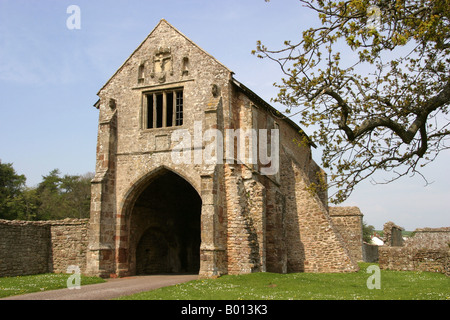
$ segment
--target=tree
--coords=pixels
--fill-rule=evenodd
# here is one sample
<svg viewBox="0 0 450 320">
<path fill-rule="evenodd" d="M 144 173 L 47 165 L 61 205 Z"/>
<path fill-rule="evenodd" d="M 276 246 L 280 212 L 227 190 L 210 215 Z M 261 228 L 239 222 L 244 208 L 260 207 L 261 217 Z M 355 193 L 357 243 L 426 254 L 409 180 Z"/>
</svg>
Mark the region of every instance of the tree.
<svg viewBox="0 0 450 320">
<path fill-rule="evenodd" d="M 46 176 L 42 176 L 42 182 L 40 182 L 37 188 L 38 193 L 41 193 L 47 190 L 51 193 L 59 193 L 59 191 L 61 183 L 60 173 L 59 169 L 54 169 Z"/>
<path fill-rule="evenodd" d="M 59 169 L 53 169 L 48 175 L 44 176 L 42 182 L 37 186 L 36 190 L 40 203 L 38 210 L 38 215 L 39 219 L 47 220 L 52 219 L 77 218 L 88 218 L 90 214 L 90 182 L 93 177 L 92 172 L 81 176 L 75 175 L 64 175 L 62 178 Z"/>
<path fill-rule="evenodd" d="M 17 195 L 13 198 L 11 198 L 10 204 L 13 209 L 14 207 L 14 215 L 9 218 L 12 220 L 28 220 L 30 221 L 39 220 L 38 213 L 38 209 L 40 205 L 40 202 L 36 192 L 36 189 L 32 188 L 25 187 L 20 194 Z"/>
<path fill-rule="evenodd" d="M 37 195 L 40 202 L 38 210 L 38 219 L 41 220 L 62 219 L 66 214 L 61 195 L 61 189 L 60 191 L 61 181 L 60 172 L 58 169 L 54 169 L 47 176 L 42 176 L 43 180 L 39 184 L 36 189 Z"/>
<path fill-rule="evenodd" d="M 14 169 L 12 163 L 7 163 L 3 164 L 0 159 L 0 219 L 6 219 L 11 220 L 16 218 L 18 214 L 21 210 L 21 202 L 17 198 L 21 196 L 25 186 L 26 179 L 24 175 L 18 175 Z"/>
<path fill-rule="evenodd" d="M 450 96 L 450 29 L 449 24 L 450 0 L 387 0 L 309 1 L 299 0 L 308 8 L 318 14 L 322 26 L 304 30 L 299 42 L 285 41 L 282 49 L 270 50 L 259 41 L 253 53 L 259 57 L 269 59 L 278 63 L 285 76 L 280 83 L 275 84 L 279 89 L 278 96 L 273 100 L 286 106 L 287 117 L 295 113 L 301 117 L 300 124 L 305 127 L 313 126 L 312 139 L 323 148 L 322 165 L 331 172 L 328 187 L 334 186 L 338 190 L 330 199 L 334 204 L 346 200 L 357 184 L 379 171 L 390 172 L 384 184 L 408 175 L 421 174 L 419 169 L 434 160 L 440 152 L 449 148 L 448 143 L 450 135 L 448 111 Z"/>
<path fill-rule="evenodd" d="M 367 225 L 366 222 L 363 221 L 362 226 L 362 231 L 363 241 L 367 243 L 371 243 L 371 236 L 373 235 L 375 228 L 375 227 L 371 225 Z"/>
<path fill-rule="evenodd" d="M 61 182 L 61 188 L 63 191 L 63 197 L 68 207 L 67 209 L 67 213 L 70 217 L 77 218 L 89 218 L 90 214 L 90 203 L 91 185 L 91 181 L 95 175 L 92 173 L 87 173 L 80 176 L 76 176 L 66 175 L 62 178 Z"/>
<path fill-rule="evenodd" d="M 36 188 L 25 187 L 26 179 L 24 175 L 18 175 L 11 164 L 2 164 L 0 160 L 0 219 L 17 220 L 55 220 L 67 218 L 89 218 L 90 214 L 90 183 L 95 174 L 87 173 L 83 175 L 65 175 L 61 177 L 61 172 L 57 169 L 52 170 L 48 175 L 42 177 L 43 179 Z"/>
</svg>

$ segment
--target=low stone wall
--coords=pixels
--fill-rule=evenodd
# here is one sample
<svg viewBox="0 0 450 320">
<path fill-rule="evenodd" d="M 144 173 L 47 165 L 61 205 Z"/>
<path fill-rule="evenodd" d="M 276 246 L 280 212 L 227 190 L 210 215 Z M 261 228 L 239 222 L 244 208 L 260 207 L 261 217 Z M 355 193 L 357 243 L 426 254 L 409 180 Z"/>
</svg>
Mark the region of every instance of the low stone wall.
<svg viewBox="0 0 450 320">
<path fill-rule="evenodd" d="M 50 225 L 21 221 L 12 221 L 0 220 L 0 277 L 35 274 L 44 273 L 48 272 L 49 266 L 49 257 L 50 249 L 49 245 L 50 235 Z"/>
<path fill-rule="evenodd" d="M 448 248 L 450 243 L 450 227 L 444 227 L 442 228 L 422 228 L 414 230 L 414 236 L 411 237 L 406 241 L 405 246 L 411 247 L 422 248 L 430 248 L 435 249 L 444 248 Z"/>
<path fill-rule="evenodd" d="M 407 247 L 379 247 L 379 264 L 381 269 L 395 270 L 400 271 L 423 271 L 444 273 L 449 275 L 449 267 L 450 251 L 442 249 L 423 249 Z"/>
<path fill-rule="evenodd" d="M 88 219 L 65 219 L 67 220 L 49 221 L 16 221 L 0 220 L 0 277 L 37 274 L 50 272 L 61 273 L 66 272 L 68 265 L 77 265 L 83 273 L 86 267 L 86 253 L 88 242 Z"/>
<path fill-rule="evenodd" d="M 430 228 L 420 229 L 415 229 L 415 235 L 406 241 L 404 247 L 393 247 L 385 246 L 379 247 L 379 264 L 381 269 L 412 271 L 420 271 L 439 272 L 450 276 L 450 249 L 449 245 L 450 241 L 450 228 L 438 228 L 434 229 Z"/>
<path fill-rule="evenodd" d="M 378 245 L 370 244 L 364 242 L 363 245 L 363 261 L 366 262 L 372 262 L 370 263 L 378 262 L 379 258 L 379 247 Z"/>
<path fill-rule="evenodd" d="M 50 221 L 51 241 L 50 245 L 51 247 L 49 272 L 58 273 L 65 273 L 69 265 L 77 265 L 83 273 L 86 268 L 86 253 L 88 245 L 88 219 L 78 219 L 74 220 Z"/>
</svg>

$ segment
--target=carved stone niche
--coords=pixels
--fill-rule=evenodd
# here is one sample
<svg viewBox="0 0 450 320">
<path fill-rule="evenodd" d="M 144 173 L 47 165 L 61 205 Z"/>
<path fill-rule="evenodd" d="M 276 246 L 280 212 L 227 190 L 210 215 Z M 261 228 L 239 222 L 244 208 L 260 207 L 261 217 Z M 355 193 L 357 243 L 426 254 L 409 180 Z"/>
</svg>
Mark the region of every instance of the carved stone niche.
<svg viewBox="0 0 450 320">
<path fill-rule="evenodd" d="M 220 94 L 220 89 L 217 84 L 213 84 L 211 87 L 211 92 L 214 98 L 217 98 Z"/>
<path fill-rule="evenodd" d="M 115 110 L 116 108 L 116 100 L 112 98 L 111 97 L 108 101 L 109 108 L 112 110 Z"/>
<path fill-rule="evenodd" d="M 185 56 L 184 55 L 182 62 L 182 71 L 181 69 L 182 76 L 187 76 L 189 73 L 189 57 Z"/>
<path fill-rule="evenodd" d="M 145 67 L 146 61 L 141 61 L 138 68 L 138 84 L 143 84 L 145 81 Z"/>
<path fill-rule="evenodd" d="M 167 74 L 173 75 L 173 58 L 170 47 L 161 46 L 154 52 L 153 63 L 153 68 L 151 76 L 152 78 L 156 77 L 160 83 L 165 83 Z"/>
</svg>

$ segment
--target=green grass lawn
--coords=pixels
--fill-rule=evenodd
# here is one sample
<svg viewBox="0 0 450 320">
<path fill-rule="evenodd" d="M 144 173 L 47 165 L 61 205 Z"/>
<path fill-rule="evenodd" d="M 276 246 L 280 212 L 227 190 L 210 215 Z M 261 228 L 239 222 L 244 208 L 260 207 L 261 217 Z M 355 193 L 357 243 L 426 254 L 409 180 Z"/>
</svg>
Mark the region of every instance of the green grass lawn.
<svg viewBox="0 0 450 320">
<path fill-rule="evenodd" d="M 400 299 L 409 300 L 450 300 L 450 278 L 438 273 L 422 272 L 392 271 L 381 270 L 380 289 L 368 289 L 367 282 L 372 273 L 366 273 L 366 268 L 372 264 L 360 263 L 361 270 L 356 273 L 346 273 L 320 274 L 304 273 L 286 274 L 260 273 L 232 276 L 223 276 L 217 279 L 211 279 L 199 280 L 124 297 L 119 299 L 146 300 L 292 300 L 352 300 L 356 299 L 371 300 L 396 300 Z"/>
<path fill-rule="evenodd" d="M 394 271 L 381 270 L 380 282 L 381 289 L 367 289 L 367 280 L 374 274 L 365 272 L 370 263 L 360 263 L 361 271 L 354 273 L 342 273 L 324 274 L 302 273 L 288 274 L 260 273 L 232 276 L 223 276 L 217 279 L 210 279 L 198 280 L 124 297 L 120 299 L 145 300 L 297 300 L 351 300 L 355 299 L 378 300 L 395 300 L 399 299 L 410 300 L 450 300 L 450 278 L 440 273 L 422 272 Z M 68 274 L 45 274 L 28 276 L 0 278 L 0 297 L 64 288 L 67 287 Z M 81 285 L 105 282 L 102 278 L 81 276 Z"/>
<path fill-rule="evenodd" d="M 38 275 L 8 277 L 0 278 L 0 298 L 15 295 L 30 293 L 48 290 L 60 289 L 67 288 L 67 281 L 71 275 L 69 274 L 42 274 Z M 96 277 L 89 277 L 81 276 L 81 285 L 91 284 L 104 282 L 106 280 Z"/>
</svg>

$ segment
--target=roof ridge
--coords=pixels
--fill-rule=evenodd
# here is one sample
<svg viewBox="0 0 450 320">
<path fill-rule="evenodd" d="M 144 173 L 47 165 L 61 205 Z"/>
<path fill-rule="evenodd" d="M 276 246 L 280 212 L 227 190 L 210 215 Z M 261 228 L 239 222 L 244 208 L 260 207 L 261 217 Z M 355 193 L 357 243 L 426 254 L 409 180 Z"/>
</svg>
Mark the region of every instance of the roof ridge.
<svg viewBox="0 0 450 320">
<path fill-rule="evenodd" d="M 159 26 L 163 23 L 165 23 L 171 28 L 183 37 L 202 52 L 218 63 L 220 65 L 231 73 L 234 73 L 231 70 L 202 48 L 193 41 L 183 33 L 166 20 L 166 19 L 162 18 L 158 23 L 147 36 L 139 45 L 128 57 L 116 71 L 106 82 L 101 88 L 98 92 L 97 95 L 105 88 L 116 75 L 118 73 L 119 73 L 126 64 L 131 58 L 143 45 L 151 36 Z"/>
<path fill-rule="evenodd" d="M 165 19 L 164 18 L 159 21 L 161 22 L 157 24 L 159 25 L 162 21 L 163 22 L 167 23 L 168 25 L 182 36 L 192 44 L 219 64 L 230 72 L 233 73 L 229 68 L 219 61 L 205 50 L 197 44 L 182 32 L 178 29 L 175 27 Z"/>
</svg>

